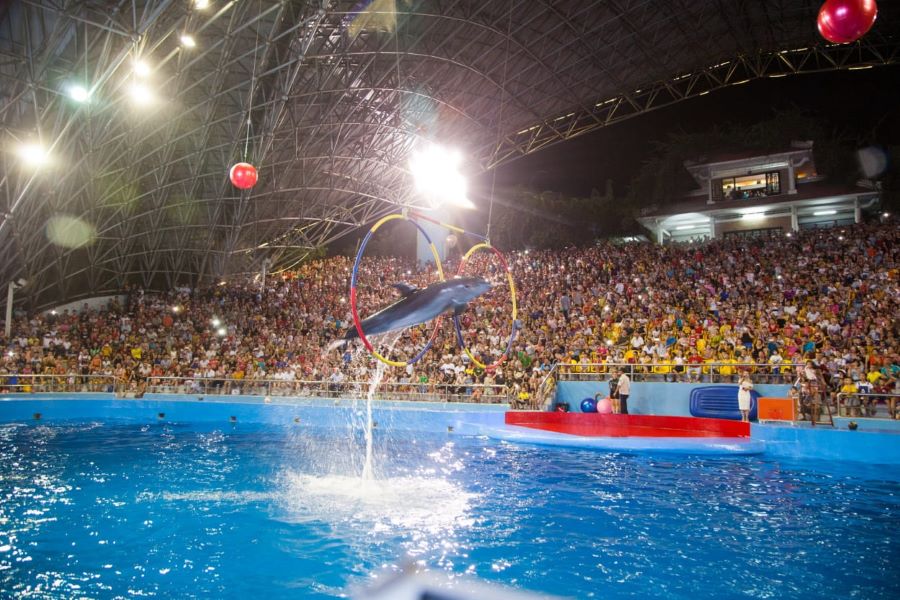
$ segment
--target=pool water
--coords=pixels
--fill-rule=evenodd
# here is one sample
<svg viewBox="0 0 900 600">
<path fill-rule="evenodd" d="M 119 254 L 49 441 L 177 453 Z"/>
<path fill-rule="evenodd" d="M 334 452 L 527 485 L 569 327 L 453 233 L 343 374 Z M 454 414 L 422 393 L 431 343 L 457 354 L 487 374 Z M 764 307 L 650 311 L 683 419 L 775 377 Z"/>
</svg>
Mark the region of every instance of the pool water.
<svg viewBox="0 0 900 600">
<path fill-rule="evenodd" d="M 73 421 L 54 424 L 0 424 L 0 596 L 45 598 L 192 597 L 335 598 L 372 577 L 412 560 L 454 576 L 469 574 L 531 590 L 578 598 L 898 598 L 900 590 L 896 520 L 900 510 L 900 478 L 895 467 L 776 461 L 763 456 L 726 458 L 630 455 L 516 445 L 459 435 L 376 430 L 376 481 L 358 479 L 360 435 L 345 429 L 263 425 L 192 425 Z"/>
</svg>

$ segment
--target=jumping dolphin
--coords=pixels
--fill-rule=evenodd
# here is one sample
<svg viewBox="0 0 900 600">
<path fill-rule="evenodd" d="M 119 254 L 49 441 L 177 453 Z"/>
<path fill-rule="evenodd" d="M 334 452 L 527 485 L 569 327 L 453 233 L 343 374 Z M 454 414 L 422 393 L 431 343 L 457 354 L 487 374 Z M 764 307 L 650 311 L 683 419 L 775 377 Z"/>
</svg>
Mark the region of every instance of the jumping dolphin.
<svg viewBox="0 0 900 600">
<path fill-rule="evenodd" d="M 451 310 L 457 315 L 463 312 L 469 302 L 492 288 L 490 283 L 479 277 L 461 277 L 433 284 L 421 289 L 405 283 L 393 284 L 403 294 L 403 298 L 362 321 L 362 328 L 367 337 L 373 335 L 406 328 L 427 322 L 437 317 L 446 311 Z M 359 337 L 356 328 L 351 326 L 344 337 L 344 342 Z"/>
</svg>

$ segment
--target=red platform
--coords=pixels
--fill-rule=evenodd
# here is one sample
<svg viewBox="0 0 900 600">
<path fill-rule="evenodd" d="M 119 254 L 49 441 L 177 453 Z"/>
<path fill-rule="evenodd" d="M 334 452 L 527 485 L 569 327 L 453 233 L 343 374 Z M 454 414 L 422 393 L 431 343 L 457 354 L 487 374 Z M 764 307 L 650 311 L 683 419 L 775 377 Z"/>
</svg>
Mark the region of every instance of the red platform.
<svg viewBox="0 0 900 600">
<path fill-rule="evenodd" d="M 505 424 L 586 437 L 670 437 L 693 438 L 711 437 L 718 438 L 750 438 L 750 424 L 738 421 L 691 417 L 581 413 L 545 412 L 516 412 L 505 413 Z"/>
</svg>

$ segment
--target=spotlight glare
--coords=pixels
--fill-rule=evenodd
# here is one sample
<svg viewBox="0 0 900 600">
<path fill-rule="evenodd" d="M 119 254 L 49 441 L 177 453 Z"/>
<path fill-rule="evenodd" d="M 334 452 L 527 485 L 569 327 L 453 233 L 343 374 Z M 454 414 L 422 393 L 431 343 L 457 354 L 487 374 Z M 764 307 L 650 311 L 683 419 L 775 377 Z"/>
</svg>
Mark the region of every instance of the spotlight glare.
<svg viewBox="0 0 900 600">
<path fill-rule="evenodd" d="M 180 37 L 180 41 L 183 46 L 187 48 L 192 48 L 196 47 L 196 42 L 194 38 L 190 35 L 186 34 L 182 34 Z"/>
<path fill-rule="evenodd" d="M 209 0 L 194 0 L 194 4 L 196 9 L 201 10 L 208 8 L 210 4 Z"/>
<path fill-rule="evenodd" d="M 145 85 L 136 81 L 131 86 L 129 91 L 133 101 L 137 104 L 143 106 L 150 105 L 153 101 L 153 95 L 150 89 Z"/>
<path fill-rule="evenodd" d="M 228 333 L 227 332 L 226 328 L 222 327 L 221 327 L 217 330 L 217 334 L 220 336 L 224 336 Z"/>
<path fill-rule="evenodd" d="M 69 96 L 75 101 L 79 103 L 84 103 L 90 99 L 90 91 L 83 86 L 79 84 L 72 84 L 68 89 Z"/>
<path fill-rule="evenodd" d="M 212 326 L 214 327 L 218 327 L 221 325 L 221 321 L 217 317 L 213 317 L 211 321 Z"/>
<path fill-rule="evenodd" d="M 824 216 L 835 215 L 837 212 L 837 210 L 824 210 L 820 211 L 817 211 L 812 214 L 815 216 Z"/>
<path fill-rule="evenodd" d="M 19 147 L 18 152 L 19 157 L 29 166 L 40 166 L 48 162 L 49 156 L 43 146 L 35 142 L 30 142 Z"/>
<path fill-rule="evenodd" d="M 414 179 L 416 189 L 427 198 L 431 205 L 435 208 L 445 204 L 449 204 L 465 208 L 474 208 L 474 204 L 467 198 L 467 183 L 465 178 L 458 170 L 462 161 L 462 157 L 458 151 L 448 149 L 433 143 L 424 149 L 413 152 L 410 159 L 409 167 Z"/>
<path fill-rule="evenodd" d="M 151 70 L 149 66 L 145 61 L 141 60 L 135 60 L 133 64 L 133 70 L 135 74 L 139 77 L 145 77 L 150 76 Z"/>
</svg>

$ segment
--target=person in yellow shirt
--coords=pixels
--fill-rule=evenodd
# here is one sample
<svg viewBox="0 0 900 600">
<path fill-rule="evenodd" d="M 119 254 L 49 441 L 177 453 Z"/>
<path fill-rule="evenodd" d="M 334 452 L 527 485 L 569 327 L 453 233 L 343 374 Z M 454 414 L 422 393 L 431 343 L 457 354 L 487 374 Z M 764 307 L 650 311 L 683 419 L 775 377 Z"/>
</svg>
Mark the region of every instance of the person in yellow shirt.
<svg viewBox="0 0 900 600">
<path fill-rule="evenodd" d="M 845 377 L 842 385 L 839 391 L 842 401 L 839 407 L 839 411 L 846 416 L 859 416 L 860 397 L 853 395 L 859 393 L 859 389 L 855 382 L 849 377 Z"/>
</svg>

